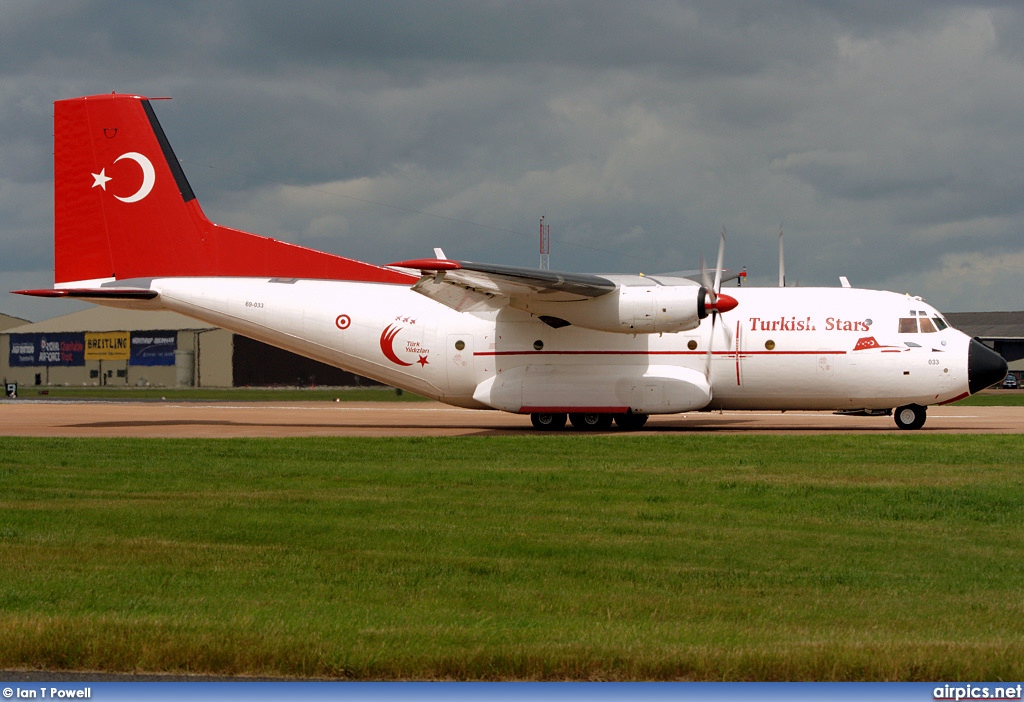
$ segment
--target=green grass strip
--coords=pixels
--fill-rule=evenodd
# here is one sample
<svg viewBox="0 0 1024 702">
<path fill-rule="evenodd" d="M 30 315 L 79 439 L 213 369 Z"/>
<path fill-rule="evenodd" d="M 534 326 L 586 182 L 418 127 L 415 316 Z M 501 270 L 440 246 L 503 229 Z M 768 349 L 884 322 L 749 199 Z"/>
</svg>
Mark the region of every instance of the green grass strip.
<svg viewBox="0 0 1024 702">
<path fill-rule="evenodd" d="M 1018 391 L 1006 391 L 1002 392 L 983 392 L 969 397 L 955 403 L 956 406 L 1013 406 L 1015 407 L 1024 406 L 1024 392 Z"/>
<path fill-rule="evenodd" d="M 771 436 L 574 436 L 173 440 L 0 438 L 0 667 L 332 677 L 358 679 L 1014 680 L 1024 677 L 1024 491 L 1019 435 Z"/>
</svg>

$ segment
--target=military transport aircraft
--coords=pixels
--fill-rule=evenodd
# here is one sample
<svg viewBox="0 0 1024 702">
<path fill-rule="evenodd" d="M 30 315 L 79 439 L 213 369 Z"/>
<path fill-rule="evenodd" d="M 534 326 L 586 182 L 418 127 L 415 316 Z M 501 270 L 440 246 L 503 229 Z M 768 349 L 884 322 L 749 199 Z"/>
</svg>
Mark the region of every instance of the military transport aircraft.
<svg viewBox="0 0 1024 702">
<path fill-rule="evenodd" d="M 722 293 L 724 234 L 716 268 L 697 277 L 565 273 L 451 260 L 436 248 L 434 257 L 376 266 L 218 225 L 206 219 L 147 97 L 114 93 L 55 102 L 55 288 L 18 291 L 26 295 L 79 298 L 102 305 L 143 310 L 171 310 L 450 405 L 528 414 L 537 429 L 561 429 L 568 418 L 576 429 L 640 428 L 650 415 L 714 409 L 892 411 L 900 429 L 922 427 L 928 405 L 956 401 L 1003 379 L 1008 368 L 1001 356 L 949 326 L 941 314 L 919 297 L 855 288 L 732 288 Z"/>
</svg>

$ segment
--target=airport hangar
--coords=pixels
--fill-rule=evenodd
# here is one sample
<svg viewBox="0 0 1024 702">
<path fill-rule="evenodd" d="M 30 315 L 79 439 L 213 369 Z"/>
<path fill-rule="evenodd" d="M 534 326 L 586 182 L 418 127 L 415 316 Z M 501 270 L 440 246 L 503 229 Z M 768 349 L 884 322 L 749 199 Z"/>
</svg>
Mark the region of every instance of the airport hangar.
<svg viewBox="0 0 1024 702">
<path fill-rule="evenodd" d="M 31 323 L 27 320 L 0 313 L 0 332 L 13 327 Z"/>
<path fill-rule="evenodd" d="M 944 313 L 944 317 L 955 327 L 972 337 L 978 339 L 998 353 L 1007 361 L 1010 372 L 1015 375 L 1019 383 L 1024 381 L 1024 311 L 1013 311 L 1009 312 L 978 312 Z"/>
<path fill-rule="evenodd" d="M 371 386 L 379 383 L 172 312 L 144 312 L 97 306 L 33 324 L 0 314 L 0 374 L 6 383 L 16 383 L 22 388 L 40 386 L 205 387 L 284 386 Z"/>
<path fill-rule="evenodd" d="M 102 385 L 113 386 L 208 387 L 257 386 L 344 386 L 377 385 L 373 381 L 172 312 L 143 312 L 98 306 L 34 324 L 0 313 L 0 374 L 6 383 L 18 383 L 21 387 Z M 954 326 L 1002 354 L 1019 380 L 1024 379 L 1024 311 L 948 313 L 944 315 Z"/>
</svg>

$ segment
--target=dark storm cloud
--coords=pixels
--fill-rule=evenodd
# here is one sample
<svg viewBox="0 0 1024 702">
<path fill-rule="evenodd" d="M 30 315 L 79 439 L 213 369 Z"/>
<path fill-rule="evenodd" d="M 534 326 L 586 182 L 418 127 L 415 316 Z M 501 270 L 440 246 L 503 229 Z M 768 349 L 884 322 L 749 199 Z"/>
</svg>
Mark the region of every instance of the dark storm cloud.
<svg viewBox="0 0 1024 702">
<path fill-rule="evenodd" d="M 545 213 L 552 224 L 553 265 L 574 270 L 652 270 L 695 267 L 700 250 L 713 256 L 718 229 L 727 224 L 731 265 L 749 264 L 753 280 L 773 282 L 777 227 L 785 223 L 790 275 L 804 284 L 831 284 L 843 273 L 862 286 L 913 288 L 941 306 L 1024 306 L 1020 286 L 1007 293 L 1023 266 L 1024 104 L 1024 12 L 1013 2 L 789 2 L 323 2 L 7 3 L 0 31 L 0 238 L 5 282 L 34 273 L 39 288 L 49 284 L 51 222 L 51 102 L 57 98 L 116 90 L 175 97 L 156 110 L 208 214 L 219 222 L 378 262 L 426 254 L 437 244 L 459 257 L 534 265 L 536 218 Z M 22 301 L 6 296 L 3 310 L 16 314 Z"/>
<path fill-rule="evenodd" d="M 505 64 L 568 65 L 592 69 L 661 65 L 681 67 L 692 76 L 747 72 L 764 65 L 764 52 L 759 52 L 769 28 L 754 22 L 746 23 L 745 51 L 731 51 L 723 33 L 737 29 L 731 20 L 719 24 L 719 14 L 670 4 L 534 3 L 413 2 L 364 5 L 328 3 L 312 3 L 297 8 L 273 2 L 247 6 L 252 39 L 268 49 L 263 67 L 333 60 L 371 66 L 409 64 L 424 74 L 455 64 L 496 66 Z M 241 57 L 248 63 L 247 51 Z"/>
</svg>

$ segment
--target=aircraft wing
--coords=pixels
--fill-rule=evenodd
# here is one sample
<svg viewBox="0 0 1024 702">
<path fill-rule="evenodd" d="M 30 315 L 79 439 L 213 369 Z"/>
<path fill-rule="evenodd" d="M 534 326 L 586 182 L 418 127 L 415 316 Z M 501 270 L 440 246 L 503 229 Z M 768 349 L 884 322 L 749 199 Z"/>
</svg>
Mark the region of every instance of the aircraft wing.
<svg viewBox="0 0 1024 702">
<path fill-rule="evenodd" d="M 391 267 L 418 270 L 422 277 L 413 287 L 415 291 L 462 312 L 485 304 L 497 297 L 529 298 L 551 302 L 580 301 L 605 295 L 617 289 L 616 283 L 606 278 L 590 274 L 573 273 L 441 259 L 419 259 L 389 264 Z"/>
</svg>

